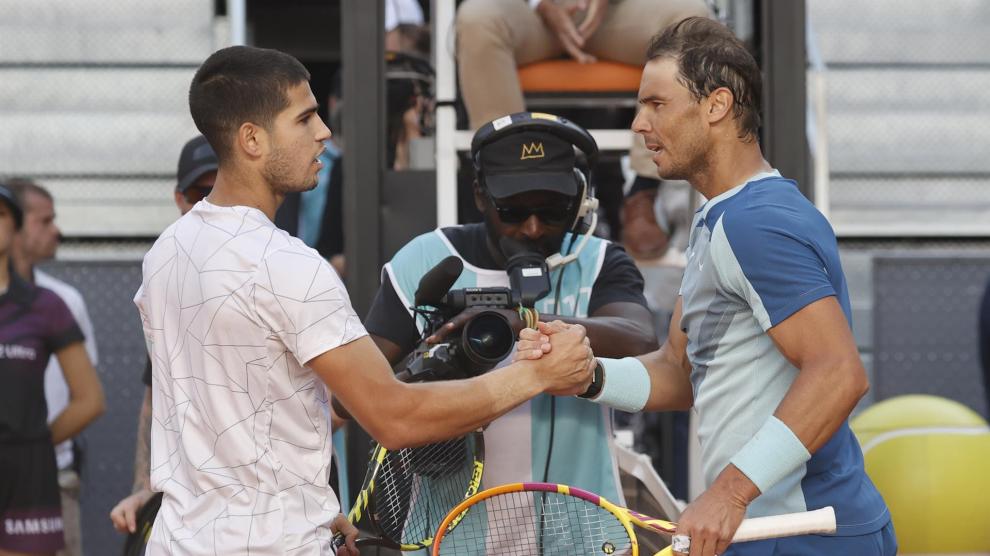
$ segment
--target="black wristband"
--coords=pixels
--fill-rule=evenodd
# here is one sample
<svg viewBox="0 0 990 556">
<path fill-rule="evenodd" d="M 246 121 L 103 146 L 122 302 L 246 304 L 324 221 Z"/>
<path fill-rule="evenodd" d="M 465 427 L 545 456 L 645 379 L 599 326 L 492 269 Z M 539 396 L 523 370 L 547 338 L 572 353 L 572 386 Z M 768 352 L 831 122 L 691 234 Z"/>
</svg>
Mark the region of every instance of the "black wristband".
<svg viewBox="0 0 990 556">
<path fill-rule="evenodd" d="M 604 370 L 600 361 L 596 359 L 593 380 L 586 391 L 577 397 L 589 399 L 594 398 L 600 394 L 604 385 Z"/>
</svg>

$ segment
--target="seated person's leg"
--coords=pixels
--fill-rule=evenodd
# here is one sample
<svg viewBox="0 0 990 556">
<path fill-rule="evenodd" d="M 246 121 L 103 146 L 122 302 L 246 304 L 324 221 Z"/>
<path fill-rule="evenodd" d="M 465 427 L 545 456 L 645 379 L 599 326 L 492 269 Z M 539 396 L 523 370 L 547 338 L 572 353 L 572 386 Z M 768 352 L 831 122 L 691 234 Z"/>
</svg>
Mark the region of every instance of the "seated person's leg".
<svg viewBox="0 0 990 556">
<path fill-rule="evenodd" d="M 609 3 L 609 10 L 602 24 L 587 42 L 585 50 L 600 59 L 609 60 L 635 65 L 642 65 L 645 61 L 645 54 L 651 38 L 669 26 L 689 17 L 697 16 L 711 17 L 704 0 L 622 0 Z"/>
<path fill-rule="evenodd" d="M 541 19 L 524 1 L 466 0 L 458 9 L 456 20 L 457 45 L 456 50 L 461 93 L 468 112 L 471 128 L 475 129 L 496 118 L 525 109 L 516 70 L 518 65 L 559 56 L 563 51 L 547 30 Z"/>
</svg>

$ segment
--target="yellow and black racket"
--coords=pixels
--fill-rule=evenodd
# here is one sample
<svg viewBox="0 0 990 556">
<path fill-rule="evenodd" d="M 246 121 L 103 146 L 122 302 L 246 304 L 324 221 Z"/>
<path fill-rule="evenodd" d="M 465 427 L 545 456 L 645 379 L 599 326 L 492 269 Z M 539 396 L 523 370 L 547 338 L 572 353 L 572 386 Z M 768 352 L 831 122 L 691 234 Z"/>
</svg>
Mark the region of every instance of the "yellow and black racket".
<svg viewBox="0 0 990 556">
<path fill-rule="evenodd" d="M 676 530 L 676 523 L 650 517 L 616 505 L 599 496 L 577 488 L 551 483 L 514 483 L 487 489 L 462 502 L 452 510 L 438 527 L 432 550 L 433 556 L 448 555 L 512 556 L 516 555 L 565 556 L 639 556 L 639 547 L 633 525 L 670 536 Z M 744 520 L 734 538 L 735 542 L 814 533 L 835 532 L 835 517 L 831 506 L 820 510 L 785 515 Z M 654 556 L 671 555 L 669 546 Z"/>
<path fill-rule="evenodd" d="M 155 519 L 160 508 L 163 496 L 162 492 L 155 492 L 141 507 L 138 511 L 136 517 L 136 527 L 135 532 L 129 534 L 126 539 L 123 552 L 123 556 L 142 556 L 145 551 Z"/>
<path fill-rule="evenodd" d="M 476 431 L 463 437 L 420 447 L 390 451 L 376 444 L 373 450 L 364 482 L 348 515 L 350 521 L 374 532 L 376 537 L 361 538 L 356 542 L 360 546 L 376 545 L 407 551 L 428 548 L 439 524 L 453 507 L 479 491 L 484 467 L 484 444 L 482 431 Z M 338 534 L 334 539 L 334 548 L 343 545 L 343 537 Z"/>
</svg>

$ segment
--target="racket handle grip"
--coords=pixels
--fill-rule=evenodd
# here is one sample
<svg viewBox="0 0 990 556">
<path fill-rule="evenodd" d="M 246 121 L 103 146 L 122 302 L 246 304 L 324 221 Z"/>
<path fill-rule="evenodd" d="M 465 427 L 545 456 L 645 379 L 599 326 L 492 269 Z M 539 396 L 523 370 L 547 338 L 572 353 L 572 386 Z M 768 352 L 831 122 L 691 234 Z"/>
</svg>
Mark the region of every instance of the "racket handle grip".
<svg viewBox="0 0 990 556">
<path fill-rule="evenodd" d="M 734 542 L 740 542 L 809 534 L 825 534 L 834 533 L 836 529 L 835 513 L 832 507 L 828 506 L 814 511 L 803 512 L 747 519 L 742 522 L 733 539 Z"/>
<path fill-rule="evenodd" d="M 744 519 L 733 538 L 733 542 L 742 542 L 808 534 L 827 534 L 834 533 L 836 529 L 836 522 L 834 510 L 830 505 L 818 510 L 748 519 Z M 672 548 L 668 546 L 653 556 L 673 556 Z"/>
</svg>

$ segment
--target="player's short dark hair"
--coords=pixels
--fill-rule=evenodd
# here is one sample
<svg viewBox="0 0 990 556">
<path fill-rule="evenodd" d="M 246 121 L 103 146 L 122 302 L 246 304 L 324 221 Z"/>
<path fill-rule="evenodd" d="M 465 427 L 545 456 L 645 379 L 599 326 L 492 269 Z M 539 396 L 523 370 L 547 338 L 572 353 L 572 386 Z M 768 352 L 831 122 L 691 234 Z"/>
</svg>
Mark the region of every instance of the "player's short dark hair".
<svg viewBox="0 0 990 556">
<path fill-rule="evenodd" d="M 295 57 L 279 51 L 246 46 L 234 46 L 219 50 L 207 58 L 196 72 L 189 90 L 189 102 L 191 115 L 195 124 L 214 149 L 221 161 L 232 151 L 234 132 L 245 122 L 252 122 L 270 130 L 274 117 L 289 105 L 288 90 L 302 82 L 308 82 L 311 74 Z"/>
<path fill-rule="evenodd" d="M 677 61 L 680 81 L 699 101 L 718 88 L 725 87 L 732 92 L 734 99 L 733 112 L 740 128 L 739 138 L 753 140 L 757 139 L 761 120 L 760 111 L 762 99 L 762 77 L 755 59 L 737 37 L 724 25 L 714 20 L 701 17 L 690 17 L 659 33 L 652 38 L 647 51 L 647 61 L 668 57 Z"/>
</svg>

